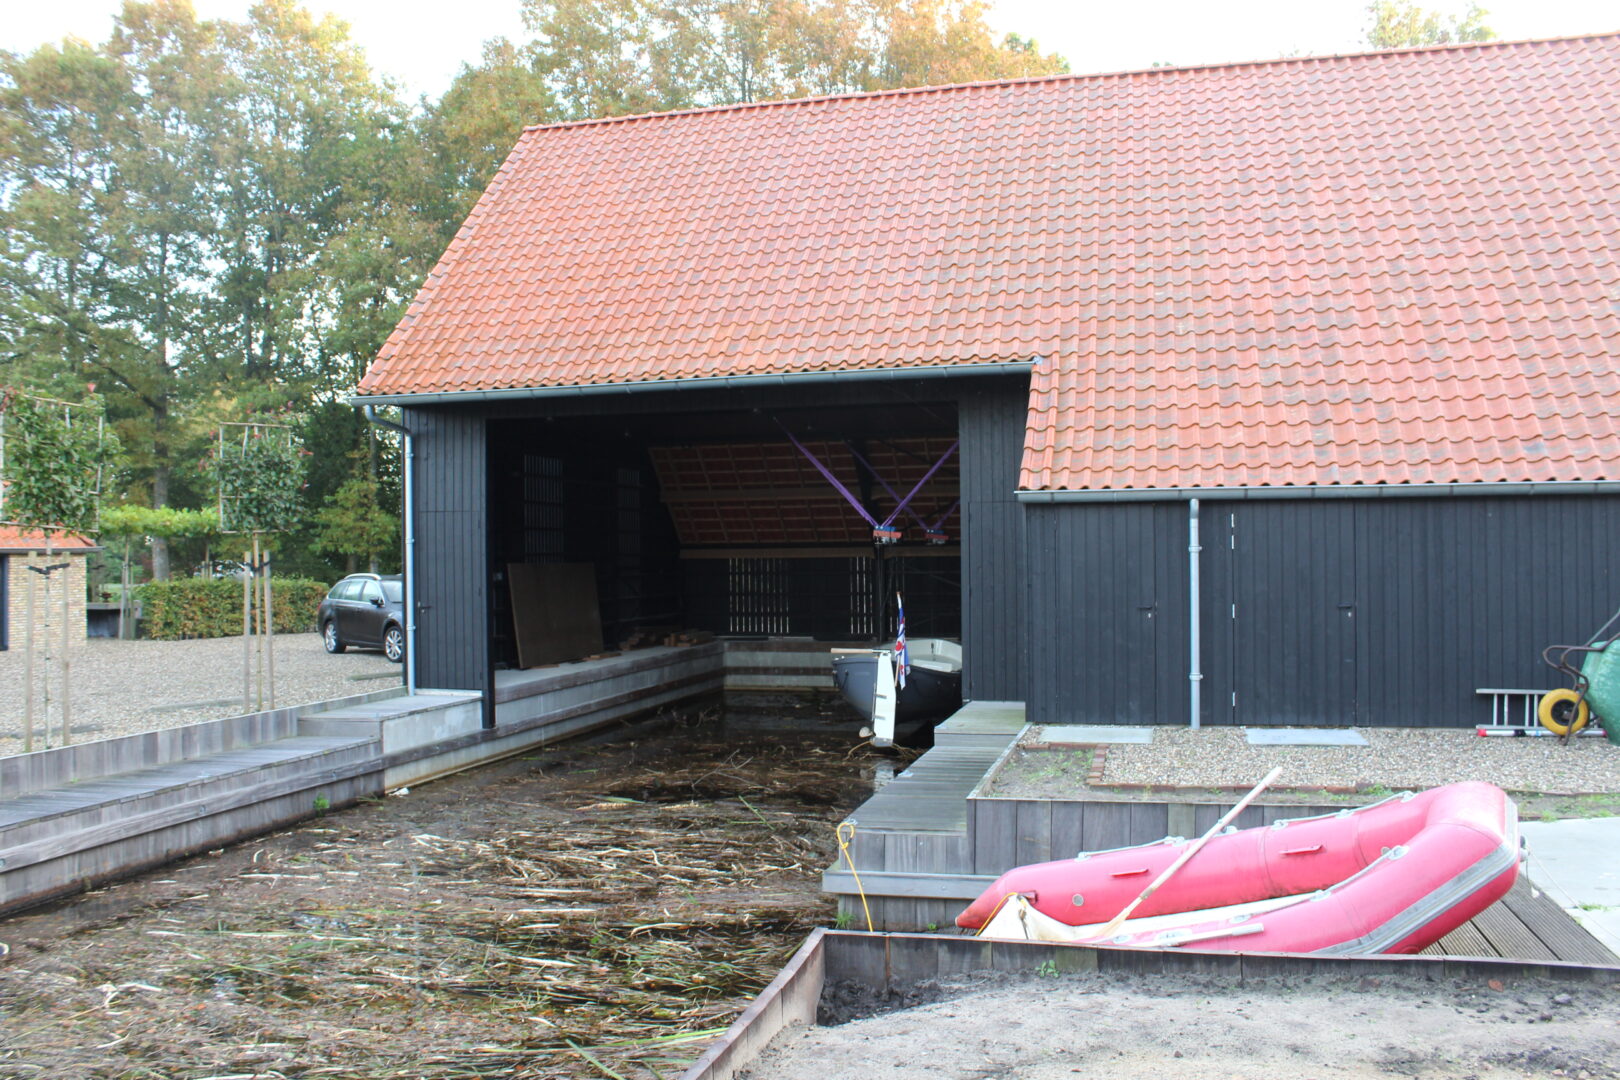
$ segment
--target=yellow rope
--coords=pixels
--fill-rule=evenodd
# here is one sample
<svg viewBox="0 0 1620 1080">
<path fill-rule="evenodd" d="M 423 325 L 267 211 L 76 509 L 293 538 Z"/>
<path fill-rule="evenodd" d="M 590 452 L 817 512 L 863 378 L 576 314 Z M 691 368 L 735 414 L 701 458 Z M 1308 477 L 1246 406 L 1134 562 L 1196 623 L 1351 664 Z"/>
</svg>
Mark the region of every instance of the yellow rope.
<svg viewBox="0 0 1620 1080">
<path fill-rule="evenodd" d="M 855 837 L 855 826 L 846 820 L 835 828 L 835 834 L 841 852 L 854 878 L 861 901 L 868 931 L 874 930 L 869 908 L 860 877 L 849 851 L 849 844 Z M 844 833 L 847 828 L 849 834 Z"/>
</svg>

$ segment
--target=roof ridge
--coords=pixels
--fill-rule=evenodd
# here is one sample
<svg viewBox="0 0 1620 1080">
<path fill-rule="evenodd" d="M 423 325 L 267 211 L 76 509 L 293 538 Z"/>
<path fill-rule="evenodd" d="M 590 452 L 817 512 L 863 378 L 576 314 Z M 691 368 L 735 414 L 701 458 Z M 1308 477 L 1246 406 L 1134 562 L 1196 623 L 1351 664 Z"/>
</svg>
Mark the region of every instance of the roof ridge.
<svg viewBox="0 0 1620 1080">
<path fill-rule="evenodd" d="M 999 78 L 971 82 L 882 89 L 726 104 L 528 125 L 522 129 L 525 135 L 536 132 L 612 125 L 689 116 L 790 108 L 839 101 L 936 94 L 1031 84 L 1112 80 L 1144 75 L 1156 76 L 1215 70 L 1313 64 L 1329 61 L 1452 51 L 1479 51 L 1510 47 L 1620 38 L 1620 29 L 1536 38 L 1503 39 L 1305 55 L 1157 67 L 1119 69 L 1110 71 Z"/>
</svg>

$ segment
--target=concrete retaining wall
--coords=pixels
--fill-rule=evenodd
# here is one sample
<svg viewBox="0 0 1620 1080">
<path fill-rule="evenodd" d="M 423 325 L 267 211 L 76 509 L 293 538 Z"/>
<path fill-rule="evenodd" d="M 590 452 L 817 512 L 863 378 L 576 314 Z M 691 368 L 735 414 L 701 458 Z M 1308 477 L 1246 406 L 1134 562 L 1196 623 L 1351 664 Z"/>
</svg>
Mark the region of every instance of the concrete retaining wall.
<svg viewBox="0 0 1620 1080">
<path fill-rule="evenodd" d="M 731 690 L 834 690 L 829 649 L 840 643 L 787 639 L 727 640 L 724 654 L 725 688 Z"/>
<path fill-rule="evenodd" d="M 269 742 L 298 734 L 300 717 L 310 712 L 400 697 L 405 690 L 396 687 L 321 703 L 299 705 L 24 754 L 0 757 L 0 801 L 88 780 L 133 772 Z"/>
<path fill-rule="evenodd" d="M 0 911 L 17 909 L 286 825 L 361 798 L 507 757 L 653 712 L 718 695 L 725 686 L 730 642 L 686 647 L 664 647 L 542 669 L 498 673 L 495 727 L 484 728 L 480 694 L 427 690 L 408 697 L 398 687 L 314 705 L 291 707 L 0 759 Z M 795 642 L 774 652 L 788 669 L 805 671 L 800 684 L 813 680 L 808 660 L 826 661 L 825 648 Z M 746 666 L 757 666 L 751 642 Z"/>
</svg>

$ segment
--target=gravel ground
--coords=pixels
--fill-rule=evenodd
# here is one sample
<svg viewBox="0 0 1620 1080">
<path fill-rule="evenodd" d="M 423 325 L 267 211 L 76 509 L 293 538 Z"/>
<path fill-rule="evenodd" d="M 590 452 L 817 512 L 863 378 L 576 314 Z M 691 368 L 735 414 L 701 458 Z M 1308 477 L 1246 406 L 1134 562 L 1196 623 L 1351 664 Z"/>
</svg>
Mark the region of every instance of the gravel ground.
<svg viewBox="0 0 1620 1080">
<path fill-rule="evenodd" d="M 1488 781 L 1510 791 L 1572 793 L 1620 792 L 1620 749 L 1601 737 L 1582 737 L 1562 746 L 1556 738 L 1481 738 L 1471 730 L 1393 729 L 1358 729 L 1369 741 L 1366 747 L 1285 747 L 1248 745 L 1243 728 L 1156 728 L 1152 744 L 1109 746 L 1101 784 L 1149 784 L 1205 787 L 1253 785 L 1275 765 L 1284 767 L 1278 788 L 1306 785 L 1419 789 L 1468 780 Z"/>
<path fill-rule="evenodd" d="M 243 713 L 243 645 L 241 637 L 179 641 L 91 639 L 71 655 L 72 693 L 72 736 L 75 743 L 145 732 Z M 311 702 L 383 690 L 400 682 L 403 669 L 374 651 L 326 655 L 316 633 L 275 637 L 275 681 L 277 706 Z M 0 755 L 21 752 L 24 717 L 24 655 L 21 650 L 0 652 Z M 36 656 L 36 750 L 60 744 L 60 668 L 50 667 L 50 741 L 44 740 L 38 684 L 44 667 Z"/>
</svg>

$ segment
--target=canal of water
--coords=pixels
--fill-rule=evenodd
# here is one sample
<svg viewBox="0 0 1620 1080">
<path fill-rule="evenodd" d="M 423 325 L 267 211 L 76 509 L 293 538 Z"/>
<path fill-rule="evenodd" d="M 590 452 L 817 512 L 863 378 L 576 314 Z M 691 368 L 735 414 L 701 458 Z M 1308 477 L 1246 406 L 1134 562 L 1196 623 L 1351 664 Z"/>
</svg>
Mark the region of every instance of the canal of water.
<svg viewBox="0 0 1620 1080">
<path fill-rule="evenodd" d="M 9 954 L 0 964 L 0 1077 L 49 1075 L 111 1077 L 673 1077 L 768 982 L 811 927 L 831 922 L 834 905 L 819 892 L 819 872 L 835 858 L 834 825 L 903 763 L 859 743 L 854 716 L 826 697 L 750 696 L 621 730 L 608 740 L 555 747 L 425 785 L 0 922 Z"/>
</svg>

